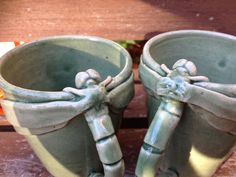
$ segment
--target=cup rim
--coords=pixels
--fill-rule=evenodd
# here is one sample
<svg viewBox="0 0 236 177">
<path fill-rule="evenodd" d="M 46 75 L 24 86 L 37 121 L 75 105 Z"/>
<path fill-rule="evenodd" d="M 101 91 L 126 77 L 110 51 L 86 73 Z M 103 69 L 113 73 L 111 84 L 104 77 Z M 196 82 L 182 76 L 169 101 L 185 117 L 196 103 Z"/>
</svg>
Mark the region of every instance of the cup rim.
<svg viewBox="0 0 236 177">
<path fill-rule="evenodd" d="M 23 50 L 27 47 L 32 46 L 38 45 L 39 43 L 44 42 L 63 39 L 79 39 L 93 41 L 98 41 L 112 46 L 119 51 L 125 56 L 125 64 L 121 71 L 115 76 L 113 78 L 112 82 L 107 86 L 108 90 L 110 90 L 122 83 L 128 79 L 132 73 L 132 60 L 130 55 L 126 49 L 125 49 L 117 43 L 111 40 L 100 37 L 95 36 L 81 35 L 61 35 L 57 36 L 52 36 L 39 39 L 21 45 L 11 50 L 2 56 L 0 60 L 0 74 L 1 72 L 1 67 L 4 62 L 14 53 L 18 51 Z M 27 97 L 29 98 L 36 97 L 43 100 L 60 100 L 71 99 L 71 94 L 61 91 L 42 91 L 30 89 L 25 88 L 14 85 L 10 83 L 2 77 L 1 73 L 0 76 L 0 86 L 6 93 L 20 97 Z"/>
<path fill-rule="evenodd" d="M 150 53 L 150 49 L 152 46 L 167 40 L 169 39 L 180 38 L 188 36 L 197 36 L 202 35 L 200 36 L 214 37 L 218 37 L 223 39 L 236 40 L 236 37 L 232 35 L 219 32 L 210 31 L 202 30 L 175 30 L 177 31 L 172 31 L 163 33 L 155 36 L 148 40 L 146 44 L 144 46 L 142 54 L 142 62 L 154 71 L 159 70 L 160 66 L 151 55 Z"/>
</svg>

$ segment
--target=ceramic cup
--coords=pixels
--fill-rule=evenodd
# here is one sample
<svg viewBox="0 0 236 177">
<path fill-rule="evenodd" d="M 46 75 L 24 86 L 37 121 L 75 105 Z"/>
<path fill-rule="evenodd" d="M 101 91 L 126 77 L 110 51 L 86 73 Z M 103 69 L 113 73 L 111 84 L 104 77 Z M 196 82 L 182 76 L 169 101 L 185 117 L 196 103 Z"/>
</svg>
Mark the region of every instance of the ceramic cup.
<svg viewBox="0 0 236 177">
<path fill-rule="evenodd" d="M 149 118 L 150 126 L 144 140 L 140 153 L 136 171 L 136 176 L 147 176 L 151 177 L 156 175 L 163 176 L 196 177 L 208 177 L 212 176 L 221 163 L 227 158 L 236 140 L 236 78 L 234 74 L 236 69 L 236 37 L 229 35 L 215 32 L 192 30 L 177 31 L 171 32 L 158 35 L 149 40 L 144 47 L 139 70 L 141 79 L 148 93 L 148 98 Z"/>
<path fill-rule="evenodd" d="M 124 175 L 124 165 L 121 150 L 115 134 L 118 130 L 122 117 L 123 111 L 133 96 L 133 86 L 132 63 L 130 56 L 126 50 L 114 42 L 99 37 L 81 36 L 56 36 L 32 42 L 18 47 L 12 50 L 2 57 L 0 63 L 0 86 L 4 92 L 4 100 L 2 100 L 2 105 L 7 118 L 14 127 L 17 132 L 24 135 L 30 145 L 50 173 L 55 176 L 62 177 L 79 176 L 77 177 L 94 176 L 119 177 Z"/>
</svg>

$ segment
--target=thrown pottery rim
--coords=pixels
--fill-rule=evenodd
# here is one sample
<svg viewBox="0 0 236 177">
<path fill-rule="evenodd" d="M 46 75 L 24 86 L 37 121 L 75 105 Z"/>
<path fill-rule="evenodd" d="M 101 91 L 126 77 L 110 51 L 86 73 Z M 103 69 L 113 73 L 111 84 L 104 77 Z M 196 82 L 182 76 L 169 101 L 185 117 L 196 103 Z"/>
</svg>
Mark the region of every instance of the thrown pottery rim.
<svg viewBox="0 0 236 177">
<path fill-rule="evenodd" d="M 12 54 L 13 53 L 20 50 L 24 50 L 24 48 L 34 45 L 38 45 L 38 43 L 56 40 L 63 39 L 79 39 L 86 40 L 103 42 L 104 43 L 112 46 L 123 54 L 125 58 L 125 64 L 122 70 L 115 76 L 113 78 L 112 82 L 107 86 L 109 90 L 113 89 L 115 87 L 124 82 L 131 76 L 132 72 L 132 60 L 130 55 L 126 49 L 125 49 L 117 43 L 111 40 L 95 36 L 79 35 L 61 35 L 59 36 L 54 36 L 42 38 L 19 46 L 11 50 L 5 54 L 1 57 L 0 58 L 0 87 L 2 87 L 4 91 L 14 95 L 26 97 L 35 97 L 43 99 L 56 100 L 72 99 L 71 98 L 71 94 L 61 91 L 42 91 L 30 89 L 23 88 L 12 84 L 3 78 L 1 74 L 2 70 L 2 65 Z"/>
<path fill-rule="evenodd" d="M 151 69 L 155 71 L 159 70 L 160 66 L 151 55 L 150 52 L 150 48 L 155 45 L 157 45 L 167 40 L 172 39 L 188 37 L 200 36 L 203 37 L 218 37 L 224 39 L 232 40 L 236 40 L 236 37 L 232 35 L 219 32 L 210 31 L 202 30 L 175 30 L 177 31 L 172 31 L 163 33 L 155 36 L 149 40 L 147 42 L 144 46 L 142 56 L 142 60 L 144 64 L 145 64 Z"/>
</svg>

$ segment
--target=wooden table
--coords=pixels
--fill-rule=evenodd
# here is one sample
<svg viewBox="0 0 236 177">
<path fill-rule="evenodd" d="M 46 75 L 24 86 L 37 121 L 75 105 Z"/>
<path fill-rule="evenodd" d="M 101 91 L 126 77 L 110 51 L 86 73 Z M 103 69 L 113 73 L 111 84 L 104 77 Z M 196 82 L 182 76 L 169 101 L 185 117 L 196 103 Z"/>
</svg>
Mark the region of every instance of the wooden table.
<svg viewBox="0 0 236 177">
<path fill-rule="evenodd" d="M 5 0 L 0 0 L 0 41 L 29 41 L 48 36 L 70 34 L 94 35 L 116 40 L 139 40 L 141 44 L 131 51 L 135 63 L 138 63 L 138 59 L 145 41 L 156 35 L 167 31 L 183 29 L 196 29 L 218 31 L 236 35 L 236 1 L 232 0 L 187 0 L 127 0 L 121 0 L 117 1 L 107 0 L 102 1 L 96 0 L 43 0 L 39 1 L 29 0 L 13 1 Z M 13 129 L 3 117 L 0 117 L 0 177 L 36 176 L 49 177 L 50 175 L 44 168 L 23 137 L 15 133 Z M 134 176 L 134 170 L 139 150 L 143 140 L 147 126 L 146 94 L 140 81 L 137 75 L 137 65 L 134 65 L 135 78 L 135 88 L 136 92 L 135 97 L 125 112 L 125 117 L 118 137 L 123 151 L 126 165 L 126 177 Z M 232 155 L 221 167 L 213 177 L 236 177 L 236 150 Z"/>
</svg>

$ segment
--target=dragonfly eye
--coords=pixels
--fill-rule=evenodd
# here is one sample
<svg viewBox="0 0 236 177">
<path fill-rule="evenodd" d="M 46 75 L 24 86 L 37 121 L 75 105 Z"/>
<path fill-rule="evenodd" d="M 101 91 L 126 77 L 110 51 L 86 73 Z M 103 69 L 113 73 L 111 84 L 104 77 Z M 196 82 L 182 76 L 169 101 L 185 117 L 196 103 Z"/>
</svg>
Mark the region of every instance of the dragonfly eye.
<svg viewBox="0 0 236 177">
<path fill-rule="evenodd" d="M 101 76 L 100 75 L 96 70 L 92 69 L 89 69 L 86 71 L 92 80 L 93 78 L 97 83 L 101 82 Z"/>
<path fill-rule="evenodd" d="M 187 59 L 180 59 L 176 61 L 172 68 L 175 69 L 179 67 L 184 67 L 185 65 L 188 61 Z"/>
<path fill-rule="evenodd" d="M 88 73 L 84 72 L 81 72 L 77 73 L 77 74 L 75 78 L 75 84 L 78 89 L 79 87 L 79 89 L 84 87 L 86 82 L 89 78 L 89 77 Z"/>
<path fill-rule="evenodd" d="M 173 66 L 173 69 L 176 69 L 182 72 L 188 73 L 189 75 L 194 76 L 197 74 L 197 70 L 196 66 L 193 62 L 189 61 L 186 59 L 182 59 L 178 60 Z"/>
<path fill-rule="evenodd" d="M 196 66 L 193 62 L 189 61 L 185 64 L 185 67 L 188 71 L 189 75 L 194 76 L 196 76 L 197 72 L 197 70 Z"/>
<path fill-rule="evenodd" d="M 77 74 L 75 78 L 75 83 L 77 88 L 82 88 L 86 87 L 90 85 L 94 85 L 99 83 L 101 80 L 100 74 L 96 71 L 92 69 L 89 69 L 84 72 L 81 72 L 77 73 Z"/>
</svg>

